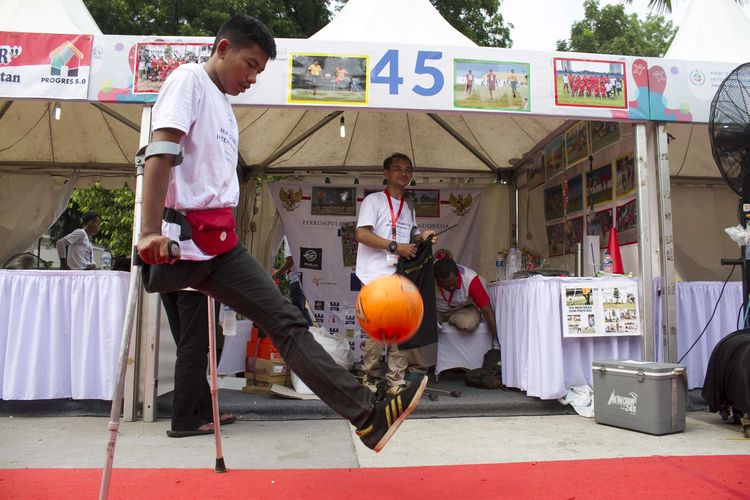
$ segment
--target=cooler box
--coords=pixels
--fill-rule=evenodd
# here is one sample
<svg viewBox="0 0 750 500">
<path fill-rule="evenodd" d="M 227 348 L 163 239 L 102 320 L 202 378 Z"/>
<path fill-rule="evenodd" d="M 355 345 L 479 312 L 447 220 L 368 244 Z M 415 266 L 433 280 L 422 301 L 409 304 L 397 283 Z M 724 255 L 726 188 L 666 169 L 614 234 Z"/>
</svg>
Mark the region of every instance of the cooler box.
<svg viewBox="0 0 750 500">
<path fill-rule="evenodd" d="M 685 430 L 685 415 L 687 400 L 687 378 L 684 366 L 666 363 L 614 360 L 592 361 L 595 422 L 657 435 L 681 432 Z"/>
</svg>

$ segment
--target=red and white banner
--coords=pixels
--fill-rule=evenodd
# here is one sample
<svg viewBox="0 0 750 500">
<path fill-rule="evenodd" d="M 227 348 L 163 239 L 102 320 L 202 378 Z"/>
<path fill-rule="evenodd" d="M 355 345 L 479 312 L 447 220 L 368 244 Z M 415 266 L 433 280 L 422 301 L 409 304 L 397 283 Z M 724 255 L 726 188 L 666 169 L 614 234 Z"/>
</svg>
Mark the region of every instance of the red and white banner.
<svg viewBox="0 0 750 500">
<path fill-rule="evenodd" d="M 93 35 L 73 35 L 6 32 L 0 32 L 0 95 L 7 98 L 86 99 L 89 79 Z"/>
</svg>

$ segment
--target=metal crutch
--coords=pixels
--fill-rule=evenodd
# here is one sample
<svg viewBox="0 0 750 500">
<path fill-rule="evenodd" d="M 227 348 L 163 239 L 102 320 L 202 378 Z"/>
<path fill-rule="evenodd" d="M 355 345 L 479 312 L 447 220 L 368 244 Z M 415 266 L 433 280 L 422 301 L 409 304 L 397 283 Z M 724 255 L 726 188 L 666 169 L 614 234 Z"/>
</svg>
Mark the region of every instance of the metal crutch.
<svg viewBox="0 0 750 500">
<path fill-rule="evenodd" d="M 220 418 L 218 404 L 217 372 L 216 351 L 216 334 L 215 311 L 215 302 L 213 297 L 207 295 L 208 309 L 209 360 L 209 366 L 211 383 L 210 384 L 210 391 L 211 395 L 216 449 L 215 472 L 220 473 L 226 472 L 226 468 L 223 456 L 221 441 L 220 426 Z"/>
<path fill-rule="evenodd" d="M 107 500 L 117 436 L 119 429 L 128 359 L 129 347 L 142 285 L 141 268 L 142 262 L 134 245 L 140 240 L 141 228 L 141 211 L 144 167 L 145 163 L 144 146 L 136 156 L 136 177 L 134 214 L 133 247 L 127 307 L 125 318 L 122 331 L 117 371 L 108 426 L 109 434 L 105 460 L 100 487 L 99 500 Z M 168 245 L 169 257 L 175 257 L 180 255 L 179 244 L 175 241 L 170 241 Z"/>
</svg>

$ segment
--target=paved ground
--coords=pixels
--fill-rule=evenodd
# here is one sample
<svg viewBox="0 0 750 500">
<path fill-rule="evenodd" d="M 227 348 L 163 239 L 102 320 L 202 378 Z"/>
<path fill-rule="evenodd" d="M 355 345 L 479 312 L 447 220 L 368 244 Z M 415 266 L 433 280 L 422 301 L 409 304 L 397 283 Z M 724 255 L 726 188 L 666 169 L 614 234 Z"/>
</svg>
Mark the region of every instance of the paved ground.
<svg viewBox="0 0 750 500">
<path fill-rule="evenodd" d="M 366 449 L 353 434 L 350 426 L 344 420 L 253 421 L 236 423 L 222 429 L 224 455 L 228 468 L 345 468 L 519 462 L 661 455 L 701 455 L 750 454 L 750 439 L 744 439 L 738 426 L 722 422 L 718 415 L 704 412 L 688 413 L 686 432 L 671 435 L 654 436 L 597 424 L 591 419 L 570 415 L 509 417 L 410 419 L 401 427 L 387 447 L 378 455 Z M 3 417 L 0 421 L 0 442 L 4 451 L 0 454 L 0 468 L 86 467 L 97 468 L 103 465 L 108 437 L 107 418 L 101 417 Z M 213 435 L 170 440 L 164 435 L 170 421 L 163 419 L 155 423 L 122 422 L 115 455 L 115 467 L 178 468 L 213 468 L 215 454 Z"/>
</svg>

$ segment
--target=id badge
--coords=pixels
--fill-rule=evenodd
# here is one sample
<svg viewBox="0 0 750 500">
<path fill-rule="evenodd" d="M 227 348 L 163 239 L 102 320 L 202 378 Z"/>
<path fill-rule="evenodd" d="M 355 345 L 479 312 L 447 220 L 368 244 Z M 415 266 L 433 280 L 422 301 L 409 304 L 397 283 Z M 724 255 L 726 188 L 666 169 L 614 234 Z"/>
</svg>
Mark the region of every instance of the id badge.
<svg viewBox="0 0 750 500">
<path fill-rule="evenodd" d="M 397 254 L 388 252 L 386 253 L 387 259 L 387 265 L 391 266 L 395 266 L 398 265 L 399 257 Z"/>
</svg>

